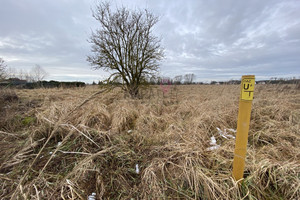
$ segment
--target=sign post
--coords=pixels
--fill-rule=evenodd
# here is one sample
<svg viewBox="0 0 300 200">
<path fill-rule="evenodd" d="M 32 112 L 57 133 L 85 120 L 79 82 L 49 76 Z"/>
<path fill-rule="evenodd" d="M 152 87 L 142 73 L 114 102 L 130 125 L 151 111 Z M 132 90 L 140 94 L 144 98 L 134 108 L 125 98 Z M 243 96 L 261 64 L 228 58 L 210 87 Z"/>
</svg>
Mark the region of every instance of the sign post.
<svg viewBox="0 0 300 200">
<path fill-rule="evenodd" d="M 242 76 L 241 87 L 240 99 L 239 104 L 239 109 L 237 127 L 236 141 L 235 146 L 233 166 L 233 176 L 236 181 L 237 181 L 243 178 L 245 163 L 246 151 L 248 140 L 248 135 L 252 104 L 253 96 L 255 81 L 255 76 L 253 75 L 245 75 L 247 76 Z"/>
</svg>

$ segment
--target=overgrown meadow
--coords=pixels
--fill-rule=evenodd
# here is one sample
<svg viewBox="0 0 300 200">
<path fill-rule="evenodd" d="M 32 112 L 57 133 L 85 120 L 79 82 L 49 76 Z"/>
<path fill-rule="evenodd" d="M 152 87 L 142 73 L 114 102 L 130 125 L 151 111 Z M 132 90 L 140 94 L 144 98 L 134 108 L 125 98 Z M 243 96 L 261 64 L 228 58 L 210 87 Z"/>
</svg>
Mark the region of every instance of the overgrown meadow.
<svg viewBox="0 0 300 200">
<path fill-rule="evenodd" d="M 92 193 L 96 193 L 96 199 L 258 199 L 300 199 L 300 85 L 257 85 L 254 93 L 244 178 L 239 184 L 234 181 L 231 174 L 235 141 L 234 137 L 237 121 L 240 85 L 183 85 L 170 87 L 167 91 L 158 86 L 142 91 L 141 99 L 131 99 L 118 89 L 106 90 L 97 86 L 88 86 L 84 88 L 54 89 L 17 89 L 0 91 L 0 199 L 87 199 Z M 214 136 L 216 144 L 211 141 Z M 96 94 L 99 90 L 104 91 Z"/>
</svg>

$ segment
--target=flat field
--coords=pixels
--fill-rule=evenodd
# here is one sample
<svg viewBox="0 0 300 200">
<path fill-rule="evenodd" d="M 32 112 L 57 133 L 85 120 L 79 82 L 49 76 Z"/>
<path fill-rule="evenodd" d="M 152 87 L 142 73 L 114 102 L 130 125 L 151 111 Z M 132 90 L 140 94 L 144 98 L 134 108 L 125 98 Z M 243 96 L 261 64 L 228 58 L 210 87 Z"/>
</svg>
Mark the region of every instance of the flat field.
<svg viewBox="0 0 300 200">
<path fill-rule="evenodd" d="M 191 85 L 189 86 L 172 86 L 166 94 L 158 85 L 144 92 L 141 99 L 130 99 L 118 89 L 92 95 L 102 89 L 97 86 L 88 86 L 84 88 L 63 89 L 1 90 L 0 98 L 0 199 L 87 199 L 92 193 L 96 193 L 96 199 L 262 199 L 300 199 L 300 85 L 257 85 L 254 94 L 248 143 L 244 179 L 238 185 L 232 178 L 232 166 L 235 141 L 234 137 L 237 121 L 240 85 Z M 212 144 L 212 136 L 216 139 L 216 144 Z"/>
</svg>

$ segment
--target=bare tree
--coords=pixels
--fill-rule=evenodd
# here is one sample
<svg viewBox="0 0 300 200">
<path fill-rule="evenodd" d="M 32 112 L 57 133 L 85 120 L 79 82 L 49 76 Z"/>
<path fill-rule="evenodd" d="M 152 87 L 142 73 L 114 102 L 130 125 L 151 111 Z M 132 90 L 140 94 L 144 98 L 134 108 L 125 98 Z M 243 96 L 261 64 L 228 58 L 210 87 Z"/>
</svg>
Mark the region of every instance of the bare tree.
<svg viewBox="0 0 300 200">
<path fill-rule="evenodd" d="M 130 10 L 124 7 L 118 8 L 114 12 L 110 7 L 109 3 L 99 3 L 93 11 L 93 17 L 100 23 L 100 28 L 94 32 L 93 31 L 89 41 L 92 45 L 93 56 L 88 56 L 87 60 L 92 64 L 94 69 L 103 69 L 112 73 L 108 79 L 108 81 L 115 80 L 119 78 L 123 80 L 122 88 L 126 91 L 133 97 L 137 97 L 139 93 L 139 88 L 142 83 L 146 81 L 146 78 L 152 75 L 158 70 L 159 61 L 163 58 L 164 54 L 160 44 L 160 40 L 152 33 L 154 25 L 158 22 L 158 17 L 147 10 L 142 11 L 138 10 Z"/>
<path fill-rule="evenodd" d="M 196 76 L 192 73 L 188 74 L 185 74 L 184 77 L 184 83 L 187 84 L 192 84 L 195 77 Z"/>
<path fill-rule="evenodd" d="M 157 84 L 157 81 L 158 77 L 154 75 L 150 77 L 149 80 L 150 84 L 153 85 Z"/>
<path fill-rule="evenodd" d="M 27 82 L 34 82 L 34 79 L 31 73 L 27 72 L 25 72 L 24 77 Z"/>
<path fill-rule="evenodd" d="M 24 79 L 26 75 L 26 71 L 25 71 L 22 69 L 20 69 L 18 74 L 18 78 L 22 80 Z"/>
<path fill-rule="evenodd" d="M 0 60 L 0 80 L 7 78 L 6 77 L 6 66 L 5 62 L 1 57 Z"/>
<path fill-rule="evenodd" d="M 172 79 L 169 77 L 162 77 L 160 81 L 160 85 L 161 84 L 167 85 L 172 84 Z"/>
<path fill-rule="evenodd" d="M 46 71 L 39 65 L 36 64 L 31 70 L 31 74 L 30 72 L 33 81 L 36 82 L 38 82 L 44 80 L 47 75 L 48 75 Z"/>
<path fill-rule="evenodd" d="M 17 72 L 15 68 L 9 67 L 6 69 L 6 77 L 9 78 L 16 78 L 17 76 Z"/>
<path fill-rule="evenodd" d="M 183 78 L 183 76 L 182 75 L 178 75 L 174 77 L 174 84 L 181 84 L 181 82 Z"/>
</svg>

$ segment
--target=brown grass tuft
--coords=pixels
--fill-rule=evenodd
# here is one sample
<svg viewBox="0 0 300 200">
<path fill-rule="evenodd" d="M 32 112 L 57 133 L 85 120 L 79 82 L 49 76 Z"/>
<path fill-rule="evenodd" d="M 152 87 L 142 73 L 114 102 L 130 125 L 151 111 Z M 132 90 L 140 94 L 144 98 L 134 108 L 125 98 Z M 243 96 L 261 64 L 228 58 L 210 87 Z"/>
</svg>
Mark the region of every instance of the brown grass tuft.
<svg viewBox="0 0 300 200">
<path fill-rule="evenodd" d="M 169 93 L 163 94 L 159 87 L 153 87 L 149 94 L 145 92 L 143 99 L 127 99 L 118 89 L 101 91 L 96 86 L 76 89 L 43 89 L 10 91 L 9 94 L 16 94 L 17 100 L 7 101 L 1 106 L 0 139 L 1 150 L 0 155 L 0 199 L 85 199 L 95 191 L 98 199 L 261 199 L 300 199 L 300 135 L 300 94 L 297 85 L 256 85 L 251 120 L 244 180 L 239 185 L 231 177 L 233 154 L 235 141 L 231 138 L 224 138 L 217 128 L 230 134 L 235 135 L 230 129 L 236 129 L 238 108 L 239 85 L 192 85 L 173 88 Z M 212 135 L 216 140 L 219 148 L 209 150 Z M 135 172 L 138 164 L 139 173 Z"/>
</svg>

